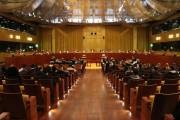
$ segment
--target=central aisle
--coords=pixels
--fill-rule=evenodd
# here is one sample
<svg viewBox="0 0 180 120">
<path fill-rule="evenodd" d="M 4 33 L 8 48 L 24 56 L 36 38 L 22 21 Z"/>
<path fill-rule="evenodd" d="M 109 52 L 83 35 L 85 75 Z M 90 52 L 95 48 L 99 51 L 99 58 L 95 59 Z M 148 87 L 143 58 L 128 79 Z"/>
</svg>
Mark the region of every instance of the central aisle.
<svg viewBox="0 0 180 120">
<path fill-rule="evenodd" d="M 87 69 L 84 75 L 80 76 L 78 81 L 77 81 L 76 85 L 73 86 L 73 89 L 69 90 L 69 93 L 65 95 L 65 96 L 64 100 L 60 100 L 59 104 L 54 104 L 52 107 L 53 109 L 42 117 L 40 118 L 43 120 L 47 119 L 52 120 L 74 120 L 72 119 L 81 120 L 111 120 L 118 120 L 116 119 L 123 120 L 139 120 L 141 116 L 137 115 L 132 115 L 129 111 L 129 109 L 125 109 L 125 107 L 124 103 L 114 91 L 107 80 L 106 76 L 104 76 L 101 69 Z"/>
</svg>

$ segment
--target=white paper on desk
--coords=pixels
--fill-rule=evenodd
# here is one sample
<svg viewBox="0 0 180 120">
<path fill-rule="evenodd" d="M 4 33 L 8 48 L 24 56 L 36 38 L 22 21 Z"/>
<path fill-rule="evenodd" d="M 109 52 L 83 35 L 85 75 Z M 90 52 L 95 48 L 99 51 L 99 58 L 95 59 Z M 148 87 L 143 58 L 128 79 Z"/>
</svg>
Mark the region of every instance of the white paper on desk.
<svg viewBox="0 0 180 120">
<path fill-rule="evenodd" d="M 102 56 L 105 56 L 105 54 L 102 54 Z"/>
</svg>

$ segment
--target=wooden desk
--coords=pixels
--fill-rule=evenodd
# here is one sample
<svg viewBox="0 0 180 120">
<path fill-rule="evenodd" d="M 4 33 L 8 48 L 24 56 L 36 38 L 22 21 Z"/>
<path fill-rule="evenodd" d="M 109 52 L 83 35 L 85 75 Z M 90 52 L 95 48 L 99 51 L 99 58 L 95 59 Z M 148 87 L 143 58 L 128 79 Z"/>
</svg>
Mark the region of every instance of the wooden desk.
<svg viewBox="0 0 180 120">
<path fill-rule="evenodd" d="M 38 63 L 36 64 L 42 65 L 46 63 L 50 64 L 50 60 L 52 56 L 55 56 L 56 59 L 62 59 L 60 58 L 69 59 L 69 61 L 72 57 L 76 57 L 78 59 L 84 55 L 86 55 L 87 60 L 90 59 L 92 63 L 96 63 L 97 58 L 98 59 L 101 59 L 102 55 L 103 54 L 109 59 L 112 57 L 115 58 L 117 58 L 118 61 L 122 60 L 123 58 L 128 59 L 132 59 L 132 56 L 135 56 L 136 59 L 140 59 L 140 62 L 143 63 L 150 63 L 150 64 L 154 63 L 155 65 L 160 62 L 162 64 L 160 65 L 165 65 L 165 63 L 169 63 L 169 65 L 173 65 L 171 64 L 176 63 L 177 66 L 180 67 L 180 57 L 169 56 L 155 55 L 148 54 L 148 55 L 143 54 L 123 53 L 120 54 L 120 53 L 61 53 L 63 54 L 55 53 L 57 54 L 52 54 L 36 55 L 16 56 L 15 54 L 15 57 L 5 57 L 4 60 L 5 63 L 8 68 L 11 64 L 13 64 L 17 67 L 21 67 L 22 62 L 23 63 L 27 65 L 28 68 L 31 64 L 33 64 Z"/>
</svg>

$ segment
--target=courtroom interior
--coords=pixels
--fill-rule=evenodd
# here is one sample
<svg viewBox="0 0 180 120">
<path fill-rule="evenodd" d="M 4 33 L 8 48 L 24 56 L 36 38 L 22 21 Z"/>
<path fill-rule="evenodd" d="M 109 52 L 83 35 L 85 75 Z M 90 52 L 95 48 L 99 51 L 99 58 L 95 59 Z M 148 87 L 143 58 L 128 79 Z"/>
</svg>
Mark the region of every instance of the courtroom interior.
<svg viewBox="0 0 180 120">
<path fill-rule="evenodd" d="M 0 0 L 0 120 L 88 120 L 90 119 L 97 120 L 180 120 L 180 19 L 180 0 Z"/>
</svg>

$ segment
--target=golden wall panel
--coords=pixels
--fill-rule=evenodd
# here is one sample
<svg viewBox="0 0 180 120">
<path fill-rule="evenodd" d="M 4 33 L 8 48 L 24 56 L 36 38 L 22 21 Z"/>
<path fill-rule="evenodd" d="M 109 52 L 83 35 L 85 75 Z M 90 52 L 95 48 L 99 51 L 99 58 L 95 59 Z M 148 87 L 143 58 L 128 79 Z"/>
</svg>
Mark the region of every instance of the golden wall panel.
<svg viewBox="0 0 180 120">
<path fill-rule="evenodd" d="M 145 48 L 147 51 L 149 47 L 148 34 L 148 28 L 146 27 L 138 27 L 137 30 L 137 49 L 142 52 L 142 50 L 143 52 Z"/>
<path fill-rule="evenodd" d="M 68 49 L 70 51 L 68 52 L 73 52 L 76 48 L 78 51 L 82 51 L 83 49 L 82 44 L 83 46 L 83 42 L 82 29 L 84 27 L 80 26 L 68 26 L 58 29 L 55 30 L 56 44 L 56 50 L 59 49 L 61 49 L 61 51 L 64 51 Z"/>
<path fill-rule="evenodd" d="M 102 49 L 105 50 L 105 39 L 102 38 L 105 37 L 105 27 L 103 26 L 86 26 L 84 27 L 83 28 L 83 37 L 86 39 L 83 39 L 83 49 L 87 51 L 88 52 L 90 52 L 92 48 L 94 51 L 95 52 L 99 52 L 101 48 Z"/>
<path fill-rule="evenodd" d="M 110 48 L 112 51 L 116 51 L 121 50 L 121 51 L 132 50 L 133 48 L 132 43 L 133 45 L 132 28 L 125 27 L 119 26 L 106 26 L 105 29 L 105 49 L 107 52 Z"/>
<path fill-rule="evenodd" d="M 42 34 L 41 39 L 42 39 L 41 43 L 42 41 L 42 50 L 45 50 L 43 51 L 48 52 L 48 50 L 52 50 L 52 29 L 50 28 L 42 28 L 41 30 Z"/>
</svg>

